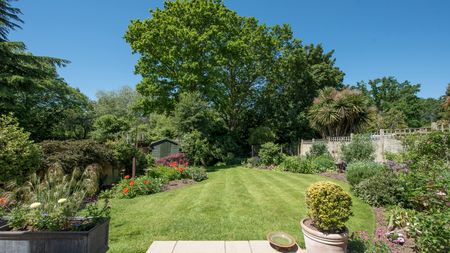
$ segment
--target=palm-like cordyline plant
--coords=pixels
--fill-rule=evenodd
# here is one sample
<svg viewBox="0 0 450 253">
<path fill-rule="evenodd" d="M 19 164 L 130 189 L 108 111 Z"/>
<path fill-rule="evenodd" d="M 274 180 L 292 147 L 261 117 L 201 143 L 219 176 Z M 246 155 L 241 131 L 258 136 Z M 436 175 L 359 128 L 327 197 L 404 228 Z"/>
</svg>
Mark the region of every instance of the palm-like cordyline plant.
<svg viewBox="0 0 450 253">
<path fill-rule="evenodd" d="M 371 108 L 367 99 L 360 91 L 356 90 L 346 89 L 339 91 L 333 88 L 329 87 L 320 91 L 319 95 L 314 101 L 308 113 L 308 117 L 310 121 L 311 127 L 320 132 L 323 137 L 338 136 L 345 136 L 357 131 L 362 125 L 368 121 Z"/>
</svg>

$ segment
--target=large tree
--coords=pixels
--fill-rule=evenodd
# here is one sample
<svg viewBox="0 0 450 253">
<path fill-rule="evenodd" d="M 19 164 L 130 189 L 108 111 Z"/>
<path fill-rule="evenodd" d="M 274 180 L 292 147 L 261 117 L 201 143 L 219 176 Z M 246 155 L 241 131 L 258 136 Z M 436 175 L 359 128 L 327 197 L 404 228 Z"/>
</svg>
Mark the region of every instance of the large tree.
<svg viewBox="0 0 450 253">
<path fill-rule="evenodd" d="M 242 17 L 227 8 L 221 0 L 178 0 L 165 2 L 164 8 L 151 10 L 151 18 L 142 21 L 138 20 L 132 21 L 125 36 L 134 53 L 139 53 L 140 58 L 136 66 L 136 73 L 142 75 L 143 79 L 136 88 L 144 97 L 143 104 L 147 111 L 171 112 L 179 100 L 180 94 L 198 92 L 203 100 L 218 112 L 230 134 L 241 141 L 247 139 L 248 129 L 260 125 L 268 125 L 277 129 L 277 134 L 282 143 L 297 138 L 309 127 L 302 112 L 312 102 L 317 90 L 326 86 L 336 87 L 342 84 L 343 73 L 335 67 L 332 52 L 325 53 L 320 45 L 303 46 L 301 42 L 293 37 L 292 29 L 287 25 L 269 27 L 250 17 Z"/>
<path fill-rule="evenodd" d="M 0 0 L 0 114 L 13 113 L 18 119 L 21 126 L 31 133 L 31 137 L 36 140 L 51 138 L 81 138 L 86 136 L 86 131 L 89 123 L 87 119 L 90 108 L 89 100 L 76 89 L 69 86 L 57 73 L 57 67 L 65 66 L 68 62 L 66 60 L 42 56 L 35 56 L 26 51 L 25 43 L 19 42 L 9 42 L 7 36 L 10 30 L 20 28 L 21 19 L 18 17 L 20 10 L 11 6 L 10 1 Z M 74 124 L 80 124 L 78 129 Z"/>
<path fill-rule="evenodd" d="M 385 113 L 392 109 L 400 110 L 405 116 L 407 125 L 410 127 L 421 127 L 424 123 L 424 121 L 421 117 L 421 110 L 423 103 L 417 94 L 420 90 L 420 84 L 412 84 L 408 81 L 400 82 L 393 77 L 385 77 L 367 81 L 368 83 L 361 82 L 357 84 L 358 89 L 362 90 L 364 94 L 368 95 L 372 102 L 380 113 Z"/>
</svg>

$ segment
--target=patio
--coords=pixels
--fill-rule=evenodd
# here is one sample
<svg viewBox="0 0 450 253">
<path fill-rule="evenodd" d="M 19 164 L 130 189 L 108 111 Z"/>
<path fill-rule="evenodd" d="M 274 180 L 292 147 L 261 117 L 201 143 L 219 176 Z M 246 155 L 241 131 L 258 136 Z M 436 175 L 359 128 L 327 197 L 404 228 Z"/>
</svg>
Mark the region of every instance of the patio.
<svg viewBox="0 0 450 253">
<path fill-rule="evenodd" d="M 154 241 L 147 251 L 146 253 L 278 253 L 281 251 L 274 250 L 270 245 L 268 241 L 262 240 L 253 240 L 249 241 Z M 302 249 L 298 248 L 292 251 L 287 251 L 290 253 L 305 253 L 306 251 Z"/>
</svg>

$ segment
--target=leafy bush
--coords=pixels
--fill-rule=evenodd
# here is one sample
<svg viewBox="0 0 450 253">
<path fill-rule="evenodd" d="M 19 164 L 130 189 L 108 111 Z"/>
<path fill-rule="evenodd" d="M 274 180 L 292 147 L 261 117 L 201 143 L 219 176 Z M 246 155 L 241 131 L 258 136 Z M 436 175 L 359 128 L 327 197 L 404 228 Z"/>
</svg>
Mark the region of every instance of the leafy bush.
<svg viewBox="0 0 450 253">
<path fill-rule="evenodd" d="M 42 155 L 40 148 L 29 139 L 30 134 L 26 132 L 20 127 L 16 119 L 10 115 L 1 115 L 0 118 L 0 186 L 10 180 L 17 180 L 19 183 L 24 181 L 28 175 L 40 168 Z"/>
<path fill-rule="evenodd" d="M 280 167 L 284 169 L 283 170 L 292 172 L 297 173 L 307 174 L 311 174 L 314 172 L 313 169 L 311 161 L 308 159 L 303 158 L 295 156 L 283 156 L 283 161 L 280 165 Z"/>
<path fill-rule="evenodd" d="M 132 169 L 133 157 L 137 158 L 136 159 L 136 174 L 143 174 L 144 170 L 148 167 L 146 157 L 144 153 L 138 148 L 137 148 L 132 144 L 127 143 L 125 140 L 120 140 L 116 141 L 111 141 L 106 144 L 113 150 L 114 157 L 116 161 L 118 161 L 122 168 L 124 168 L 126 174 L 132 174 Z"/>
<path fill-rule="evenodd" d="M 148 195 L 154 193 L 160 192 L 163 185 L 163 180 L 160 178 L 153 178 L 146 176 L 142 176 L 135 178 L 130 178 L 130 176 L 125 176 L 120 182 L 113 187 L 112 191 L 116 197 L 121 198 L 133 198 L 137 196 L 144 195 Z"/>
<path fill-rule="evenodd" d="M 311 185 L 306 192 L 306 204 L 308 208 L 308 215 L 312 220 L 314 226 L 322 232 L 337 233 L 344 231 L 345 227 L 345 222 L 347 222 L 352 214 L 351 208 L 352 202 L 350 195 L 343 190 L 340 186 L 330 182 L 318 182 Z"/>
<path fill-rule="evenodd" d="M 206 169 L 202 167 L 187 167 L 186 170 L 187 176 L 197 182 L 202 181 L 208 178 L 208 176 L 206 172 Z"/>
<path fill-rule="evenodd" d="M 440 211 L 432 213 L 419 213 L 413 217 L 408 228 L 408 233 L 411 237 L 415 239 L 416 249 L 417 247 L 418 252 L 431 253 L 445 253 L 450 252 L 450 211 L 448 210 L 441 212 Z"/>
<path fill-rule="evenodd" d="M 265 165 L 276 165 L 280 164 L 282 160 L 282 156 L 280 151 L 280 147 L 279 145 L 272 142 L 269 142 L 262 145 L 260 150 L 259 153 L 259 157 L 261 158 L 261 162 Z"/>
<path fill-rule="evenodd" d="M 178 164 L 188 164 L 188 160 L 187 156 L 183 153 L 180 152 L 180 153 L 173 154 L 165 157 L 163 157 L 157 160 L 156 163 L 158 165 L 170 166 L 171 163 L 175 162 Z"/>
<path fill-rule="evenodd" d="M 164 182 L 174 180 L 181 179 L 181 175 L 178 171 L 173 168 L 165 166 L 160 165 L 147 170 L 147 175 L 148 177 L 157 178 L 161 178 Z"/>
<path fill-rule="evenodd" d="M 373 161 L 374 159 L 375 148 L 369 136 L 363 135 L 355 135 L 352 140 L 349 144 L 343 144 L 341 148 L 342 152 L 342 157 L 345 162 L 349 164 L 356 161 Z"/>
<path fill-rule="evenodd" d="M 407 226 L 410 222 L 411 218 L 415 215 L 415 211 L 414 210 L 410 210 L 404 209 L 398 206 L 395 206 L 388 209 L 388 229 L 392 230 L 406 228 Z"/>
<path fill-rule="evenodd" d="M 261 161 L 259 157 L 250 157 L 249 159 L 248 157 L 245 163 L 245 166 L 249 168 L 259 167 L 257 166 L 259 166 Z"/>
<path fill-rule="evenodd" d="M 369 178 L 380 172 L 384 169 L 384 166 L 375 162 L 365 161 L 358 161 L 360 162 L 355 162 L 348 165 L 346 174 L 348 182 L 349 182 L 352 187 L 354 187 L 364 180 Z"/>
<path fill-rule="evenodd" d="M 104 145 L 92 140 L 85 140 L 49 141 L 40 142 L 44 155 L 44 167 L 51 167 L 58 163 L 61 166 L 65 173 L 71 174 L 74 169 L 78 168 L 83 170 L 88 166 L 95 163 L 99 164 L 106 163 L 117 165 L 117 162 L 112 151 Z"/>
<path fill-rule="evenodd" d="M 329 155 L 325 154 L 324 155 L 316 156 L 312 158 L 311 159 L 311 163 L 314 173 L 318 173 L 323 172 L 330 170 L 334 170 L 335 168 L 335 163 L 334 159 Z"/>
<path fill-rule="evenodd" d="M 354 187 L 355 194 L 367 203 L 374 206 L 393 205 L 399 201 L 400 189 L 399 181 L 395 174 L 389 171 L 384 171 L 380 173 L 376 173 L 371 177 L 362 181 Z"/>
<path fill-rule="evenodd" d="M 327 145 L 325 142 L 314 142 L 311 148 L 307 154 L 308 159 L 309 157 L 313 158 L 325 155 L 329 155 L 330 156 Z"/>
</svg>

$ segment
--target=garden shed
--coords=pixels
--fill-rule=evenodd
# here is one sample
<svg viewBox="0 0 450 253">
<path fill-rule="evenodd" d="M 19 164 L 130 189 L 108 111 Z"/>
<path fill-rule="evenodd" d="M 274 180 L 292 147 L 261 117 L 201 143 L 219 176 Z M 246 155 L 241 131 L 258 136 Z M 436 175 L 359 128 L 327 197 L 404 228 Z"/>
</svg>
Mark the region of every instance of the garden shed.
<svg viewBox="0 0 450 253">
<path fill-rule="evenodd" d="M 152 155 L 155 160 L 174 154 L 178 153 L 180 150 L 179 144 L 176 142 L 172 140 L 168 139 L 163 139 L 154 142 L 150 144 L 150 148 L 151 152 Z"/>
</svg>

